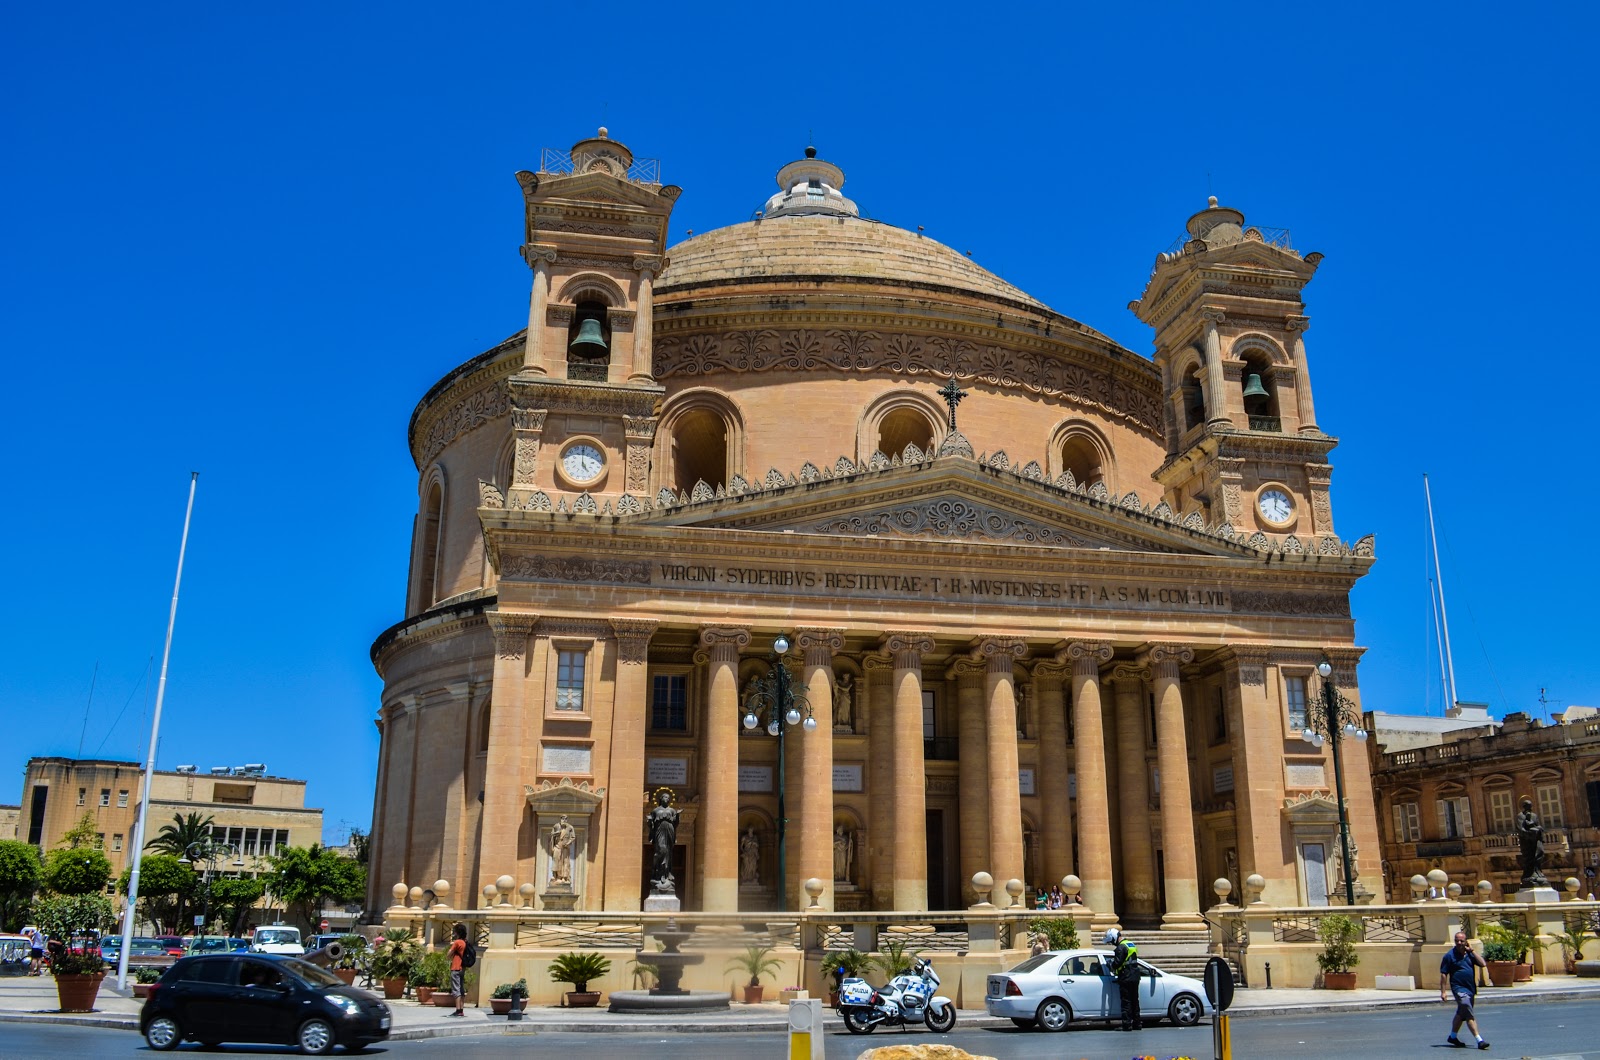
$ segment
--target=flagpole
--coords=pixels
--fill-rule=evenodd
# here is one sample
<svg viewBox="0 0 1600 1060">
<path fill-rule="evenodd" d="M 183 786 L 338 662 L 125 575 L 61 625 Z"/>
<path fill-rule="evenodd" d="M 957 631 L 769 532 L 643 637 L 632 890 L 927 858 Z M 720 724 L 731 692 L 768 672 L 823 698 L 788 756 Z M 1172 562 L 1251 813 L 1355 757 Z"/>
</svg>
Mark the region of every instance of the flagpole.
<svg viewBox="0 0 1600 1060">
<path fill-rule="evenodd" d="M 152 781 L 159 737 L 159 728 L 186 548 L 195 495 L 198 472 L 192 472 L 174 587 L 153 714 L 150 743 L 142 783 L 142 792 L 131 854 L 130 876 L 118 964 L 117 989 L 125 989 L 129 956 L 134 929 L 135 911 Z"/>
</svg>

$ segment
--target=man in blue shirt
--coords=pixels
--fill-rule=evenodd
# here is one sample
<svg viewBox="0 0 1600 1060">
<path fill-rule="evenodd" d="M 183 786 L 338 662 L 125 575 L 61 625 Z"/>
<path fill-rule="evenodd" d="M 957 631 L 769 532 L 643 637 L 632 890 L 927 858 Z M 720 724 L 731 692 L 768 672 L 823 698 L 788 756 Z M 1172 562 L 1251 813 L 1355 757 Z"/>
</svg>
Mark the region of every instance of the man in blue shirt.
<svg viewBox="0 0 1600 1060">
<path fill-rule="evenodd" d="M 1469 947 L 1465 931 L 1458 931 L 1454 937 L 1455 947 L 1446 953 L 1441 961 L 1440 976 L 1441 1001 L 1449 1001 L 1453 997 L 1457 1005 L 1447 1045 L 1464 1049 L 1467 1045 L 1456 1036 L 1464 1022 L 1477 1040 L 1477 1049 L 1486 1050 L 1491 1044 L 1481 1036 L 1473 1013 L 1476 985 L 1475 968 L 1484 967 L 1484 961 Z"/>
</svg>

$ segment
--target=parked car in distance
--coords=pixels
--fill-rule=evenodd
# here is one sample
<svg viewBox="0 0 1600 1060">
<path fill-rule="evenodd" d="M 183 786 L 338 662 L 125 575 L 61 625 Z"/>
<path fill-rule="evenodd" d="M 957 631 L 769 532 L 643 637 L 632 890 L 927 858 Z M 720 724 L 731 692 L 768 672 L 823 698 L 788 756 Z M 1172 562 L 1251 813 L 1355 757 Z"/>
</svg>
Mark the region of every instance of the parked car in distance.
<svg viewBox="0 0 1600 1060">
<path fill-rule="evenodd" d="M 165 963 L 163 959 L 170 955 L 168 947 L 158 938 L 135 936 L 128 954 L 130 964 L 137 962 L 142 964 Z M 102 956 L 107 964 L 116 965 L 119 961 L 122 940 L 120 936 L 113 935 L 102 938 L 100 944 Z"/>
<path fill-rule="evenodd" d="M 208 953 L 224 953 L 246 951 L 249 947 L 248 940 L 241 938 L 217 936 L 204 936 L 189 940 L 188 953 L 192 955 Z"/>
<path fill-rule="evenodd" d="M 302 1052 L 320 1056 L 338 1045 L 354 1051 L 388 1038 L 392 1019 L 389 1007 L 365 991 L 349 987 L 331 973 L 298 958 L 271 954 L 202 954 L 183 958 L 167 971 L 148 996 L 140 1015 L 140 1030 L 152 1050 L 171 1050 L 187 1039 L 212 1048 L 225 1042 L 298 1046 Z"/>
<path fill-rule="evenodd" d="M 279 924 L 269 926 L 257 927 L 252 936 L 249 948 L 251 952 L 298 956 L 302 955 L 306 952 L 299 929 L 294 927 Z"/>
<path fill-rule="evenodd" d="M 31 941 L 25 936 L 14 934 L 0 934 L 0 976 L 26 975 L 30 969 L 31 959 Z"/>
<path fill-rule="evenodd" d="M 181 936 L 171 935 L 157 936 L 154 940 L 162 946 L 166 955 L 175 956 L 183 956 L 187 949 L 187 940 Z"/>
<path fill-rule="evenodd" d="M 989 1015 L 1011 1019 L 1017 1027 L 1061 1031 L 1074 1021 L 1109 1021 L 1121 1019 L 1120 987 L 1110 973 L 1111 952 L 1090 949 L 1052 951 L 1030 957 L 1007 972 L 988 976 L 985 1005 Z M 1144 1023 L 1166 1018 L 1178 1026 L 1193 1026 L 1205 1015 L 1215 1015 L 1206 997 L 1202 981 L 1166 973 L 1141 960 L 1140 1015 Z"/>
<path fill-rule="evenodd" d="M 304 944 L 306 953 L 314 952 L 342 939 L 344 935 L 336 933 L 312 935 Z"/>
</svg>

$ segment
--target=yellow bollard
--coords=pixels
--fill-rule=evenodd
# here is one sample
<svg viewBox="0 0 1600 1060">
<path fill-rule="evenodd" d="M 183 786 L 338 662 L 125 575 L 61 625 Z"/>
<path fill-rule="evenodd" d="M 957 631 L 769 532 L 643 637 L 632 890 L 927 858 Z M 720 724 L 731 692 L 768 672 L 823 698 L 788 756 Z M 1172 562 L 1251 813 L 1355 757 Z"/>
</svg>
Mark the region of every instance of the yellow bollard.
<svg viewBox="0 0 1600 1060">
<path fill-rule="evenodd" d="M 1230 1016 L 1218 1013 L 1213 1018 L 1214 1060 L 1232 1060 Z"/>
<path fill-rule="evenodd" d="M 822 1000 L 813 998 L 798 998 L 790 1001 L 788 1017 L 789 1041 L 788 1060 L 824 1060 L 825 1050 Z"/>
</svg>

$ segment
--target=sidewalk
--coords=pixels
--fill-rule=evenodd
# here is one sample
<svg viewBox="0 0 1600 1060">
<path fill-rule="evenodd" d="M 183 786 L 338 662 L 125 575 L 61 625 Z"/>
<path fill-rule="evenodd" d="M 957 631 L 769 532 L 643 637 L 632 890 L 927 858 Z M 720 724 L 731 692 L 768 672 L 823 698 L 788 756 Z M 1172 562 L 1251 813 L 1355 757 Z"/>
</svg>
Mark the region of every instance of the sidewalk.
<svg viewBox="0 0 1600 1060">
<path fill-rule="evenodd" d="M 465 1035 L 573 1032 L 610 1033 L 737 1032 L 752 1033 L 783 1032 L 787 1026 L 785 1006 L 775 1001 L 757 1005 L 732 1004 L 727 1012 L 702 1012 L 673 1022 L 645 1014 L 613 1014 L 601 1009 L 567 1009 L 551 1006 L 531 1007 L 517 1024 L 468 1005 L 465 1019 L 448 1018 L 447 1010 L 406 1001 L 390 1001 L 393 1018 L 391 1041 Z M 137 1030 L 141 1002 L 131 997 L 131 989 L 118 993 L 113 976 L 103 981 L 93 1013 L 60 1014 L 54 983 L 49 977 L 0 978 L 0 1022 L 41 1022 Z M 1228 1014 L 1238 1018 L 1381 1010 L 1399 1006 L 1441 1006 L 1436 989 L 1401 992 L 1375 990 L 1334 991 L 1303 989 L 1240 989 Z M 1600 979 L 1549 974 L 1511 988 L 1486 988 L 1479 994 L 1480 1005 L 1600 998 Z M 960 1010 L 958 1026 L 1009 1026 L 1009 1020 L 993 1018 L 981 1010 Z M 830 1030 L 843 1029 L 832 1011 L 827 1013 Z"/>
</svg>

